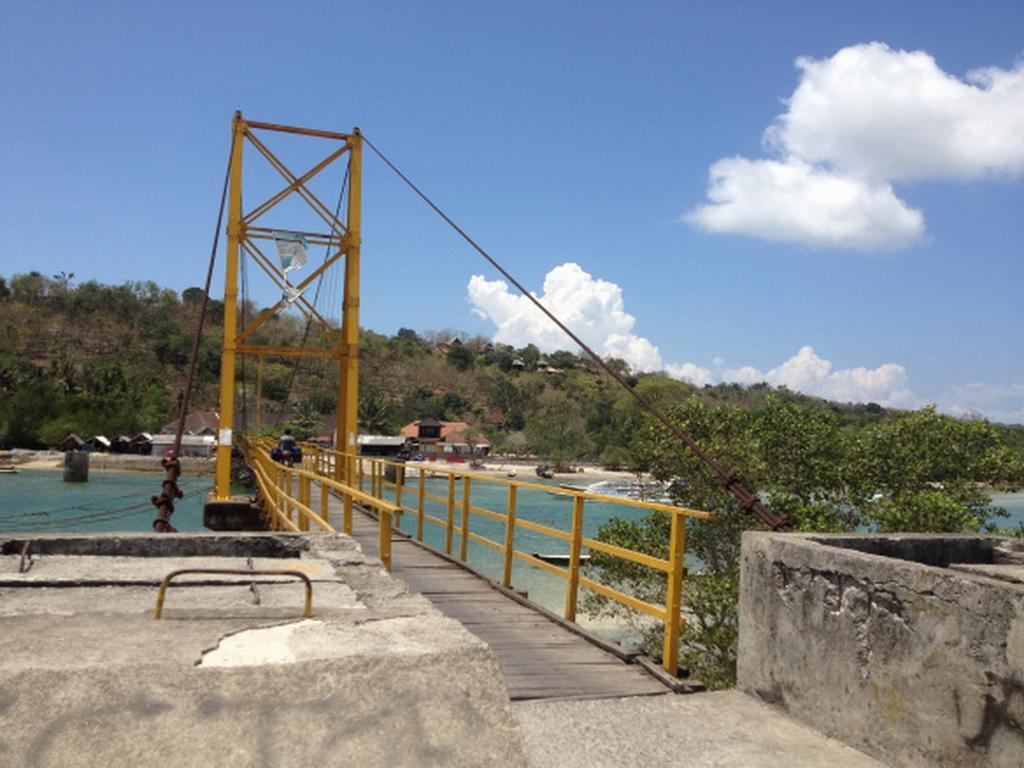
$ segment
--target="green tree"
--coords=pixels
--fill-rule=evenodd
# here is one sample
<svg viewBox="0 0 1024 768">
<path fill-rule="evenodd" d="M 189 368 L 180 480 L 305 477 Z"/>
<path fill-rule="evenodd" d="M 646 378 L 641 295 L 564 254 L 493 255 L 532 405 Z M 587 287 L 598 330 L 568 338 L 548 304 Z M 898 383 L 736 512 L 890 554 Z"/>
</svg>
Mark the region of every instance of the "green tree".
<svg viewBox="0 0 1024 768">
<path fill-rule="evenodd" d="M 402 327 L 396 332 L 396 338 L 401 341 L 412 344 L 418 344 L 422 342 L 419 336 L 414 330 Z"/>
<path fill-rule="evenodd" d="M 992 525 L 1000 512 L 991 508 L 987 486 L 1007 480 L 1021 482 L 1021 458 L 1006 445 L 1001 433 L 992 424 L 982 420 L 965 421 L 938 414 L 933 406 L 877 423 L 868 431 L 858 453 L 857 470 L 865 485 L 863 494 L 876 493 L 867 505 L 866 515 L 873 528 L 881 532 L 917 531 L 944 532 L 975 532 Z"/>
<path fill-rule="evenodd" d="M 540 350 L 533 344 L 529 344 L 517 351 L 517 357 L 523 361 L 527 371 L 532 371 L 536 370 L 537 364 L 540 358 Z"/>
<path fill-rule="evenodd" d="M 447 353 L 447 359 L 448 363 L 460 371 L 466 371 L 473 367 L 475 356 L 474 352 L 467 345 L 461 344 L 452 344 Z"/>
<path fill-rule="evenodd" d="M 375 387 L 364 387 L 360 394 L 358 413 L 359 422 L 369 434 L 390 434 L 396 431 L 394 408 L 387 402 L 382 394 Z"/>
<path fill-rule="evenodd" d="M 964 422 L 924 409 L 880 422 L 865 434 L 851 432 L 831 410 L 797 403 L 783 396 L 768 395 L 756 409 L 719 405 L 712 408 L 697 396 L 667 411 L 670 418 L 724 465 L 734 469 L 776 512 L 788 515 L 796 529 L 808 531 L 850 531 L 861 527 L 881 531 L 975 531 L 989 525 L 998 511 L 991 508 L 984 484 L 1021 477 L 1020 458 L 1006 448 L 997 430 L 985 422 Z M 740 536 L 744 529 L 760 527 L 758 521 L 745 515 L 715 476 L 660 425 L 649 424 L 643 446 L 655 476 L 672 481 L 672 497 L 682 506 L 713 511 L 717 517 L 711 521 L 692 519 L 687 522 L 688 553 L 700 561 L 700 570 L 685 582 L 685 608 L 689 620 L 682 637 L 681 661 L 711 687 L 727 687 L 734 682 Z M 646 569 L 594 552 L 588 565 L 594 579 L 634 593 L 656 604 L 664 602 L 664 579 Z M 668 518 L 656 513 L 639 522 L 615 520 L 598 530 L 598 538 L 664 557 L 668 533 Z M 646 648 L 655 655 L 661 647 L 661 629 L 627 616 L 642 629 Z M 583 607 L 592 613 L 622 615 L 626 610 L 601 598 L 589 596 Z"/>
<path fill-rule="evenodd" d="M 203 288 L 195 287 L 188 287 L 181 293 L 182 302 L 186 304 L 197 305 L 201 305 L 206 296 L 206 294 Z"/>
<path fill-rule="evenodd" d="M 305 440 L 319 432 L 321 428 L 321 421 L 320 414 L 314 403 L 304 401 L 294 406 L 291 420 L 284 425 L 284 431 L 291 433 L 297 440 Z"/>
<path fill-rule="evenodd" d="M 538 407 L 530 416 L 524 430 L 531 449 L 536 453 L 555 462 L 559 466 L 565 466 L 572 460 L 587 453 L 588 443 L 584 427 L 584 421 L 578 404 L 561 393 L 553 390 L 548 390 L 540 397 Z"/>
</svg>

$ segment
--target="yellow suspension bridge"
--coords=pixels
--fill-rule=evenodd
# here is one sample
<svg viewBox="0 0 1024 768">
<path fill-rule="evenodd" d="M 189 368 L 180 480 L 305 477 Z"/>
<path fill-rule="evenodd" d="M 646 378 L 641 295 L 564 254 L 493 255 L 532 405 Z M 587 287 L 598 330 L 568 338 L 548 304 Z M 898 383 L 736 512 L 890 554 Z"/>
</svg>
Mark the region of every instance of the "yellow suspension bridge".
<svg viewBox="0 0 1024 768">
<path fill-rule="evenodd" d="M 683 614 L 687 518 L 711 518 L 706 512 L 477 474 L 460 469 L 413 465 L 358 455 L 360 248 L 363 137 L 358 129 L 344 133 L 251 121 L 235 113 L 225 193 L 228 215 L 216 486 L 206 506 L 207 520 L 227 512 L 256 514 L 260 526 L 271 530 L 340 532 L 353 536 L 392 572 L 491 645 L 498 657 L 512 698 L 626 695 L 665 692 L 665 686 L 680 688 L 678 661 Z M 304 444 L 301 462 L 290 467 L 271 458 L 271 441 L 236 429 L 237 356 L 256 358 L 260 392 L 265 359 L 310 358 L 338 365 L 337 427 L 333 449 Z M 576 623 L 583 590 L 622 605 L 664 626 L 661 666 L 591 635 Z M 671 518 L 664 558 L 605 543 L 584 534 L 587 511 L 599 502 L 627 512 L 660 512 Z M 664 602 L 655 604 L 593 579 L 584 564 L 590 551 L 659 572 L 665 580 Z M 326 249 L 323 263 L 296 284 L 265 249 L 285 233 Z M 240 258 L 249 258 L 282 294 L 278 302 L 251 318 L 239 312 Z M 564 582 L 564 610 L 557 617 L 517 592 L 517 564 L 549 573 Z M 315 332 L 303 346 L 285 346 L 259 341 L 259 330 L 278 314 L 296 309 Z M 303 172 L 295 173 L 269 148 L 268 134 L 327 146 L 325 156 Z M 344 266 L 340 325 L 305 295 L 306 289 L 335 265 Z M 251 172 L 246 148 L 281 178 L 281 187 L 246 211 L 243 205 L 243 171 Z M 311 183 L 331 165 L 347 160 L 344 216 L 325 205 Z M 542 523 L 523 513 L 530 494 L 542 491 L 567 497 L 568 505 L 561 525 Z M 319 231 L 265 226 L 269 213 L 285 209 L 285 202 L 300 202 L 322 227 Z M 253 473 L 258 491 L 254 513 L 252 498 L 231 495 L 232 453 L 239 451 Z M 522 533 L 544 537 L 566 555 L 555 564 L 521 547 Z M 485 576 L 473 558 L 487 550 L 500 560 L 500 575 Z M 381 154 L 381 158 L 457 230 L 457 226 Z M 423 532 L 433 527 L 444 546 L 429 547 Z M 428 473 L 443 481 L 443 495 L 427 483 Z M 540 307 L 588 352 L 591 351 L 544 307 Z M 505 503 L 485 507 L 480 498 L 494 499 L 496 490 Z M 503 269 L 458 229 L 472 245 L 506 275 Z"/>
</svg>

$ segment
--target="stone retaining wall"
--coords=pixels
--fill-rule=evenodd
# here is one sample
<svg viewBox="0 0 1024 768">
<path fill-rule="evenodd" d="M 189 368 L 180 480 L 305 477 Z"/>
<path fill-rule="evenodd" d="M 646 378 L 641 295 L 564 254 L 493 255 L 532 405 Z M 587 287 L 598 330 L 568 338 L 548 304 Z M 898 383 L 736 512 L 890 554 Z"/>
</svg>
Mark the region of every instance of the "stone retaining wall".
<svg viewBox="0 0 1024 768">
<path fill-rule="evenodd" d="M 981 536 L 830 536 L 751 532 L 744 534 L 741 575 L 738 686 L 833 737 L 897 766 L 1024 766 L 1024 555 L 1013 541 Z"/>
</svg>

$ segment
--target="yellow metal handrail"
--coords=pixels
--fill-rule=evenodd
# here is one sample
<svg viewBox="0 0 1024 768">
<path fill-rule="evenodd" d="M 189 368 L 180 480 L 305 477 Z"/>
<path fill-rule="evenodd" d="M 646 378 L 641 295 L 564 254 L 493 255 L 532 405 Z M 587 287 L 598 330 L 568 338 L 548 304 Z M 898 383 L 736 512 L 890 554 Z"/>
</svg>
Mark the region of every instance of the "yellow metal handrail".
<svg viewBox="0 0 1024 768">
<path fill-rule="evenodd" d="M 256 576 L 290 576 L 299 579 L 304 582 L 305 590 L 305 597 L 303 618 L 312 618 L 312 583 L 308 576 L 300 571 L 289 569 L 268 569 L 254 570 L 211 568 L 187 568 L 173 571 L 167 574 L 160 583 L 154 615 L 154 619 L 161 620 L 166 592 L 174 578 L 184 575 L 233 575 Z"/>
<path fill-rule="evenodd" d="M 364 502 L 369 498 L 374 505 L 389 504 L 382 498 L 386 488 L 395 492 L 394 514 L 410 513 L 416 519 L 415 539 L 422 543 L 425 521 L 444 529 L 444 552 L 451 557 L 458 536 L 457 558 L 468 563 L 470 540 L 503 553 L 501 585 L 512 588 L 512 565 L 515 559 L 563 578 L 567 583 L 564 616 L 568 621 L 576 621 L 579 591 L 582 587 L 665 623 L 663 665 L 671 675 L 677 672 L 680 634 L 683 627 L 682 594 L 685 571 L 685 518 L 713 519 L 712 513 L 673 506 L 484 475 L 447 467 L 404 463 L 346 454 L 308 444 L 303 446 L 304 462 L 318 480 L 341 471 L 354 498 Z M 667 560 L 583 536 L 585 504 L 592 501 L 663 512 L 671 516 Z M 665 573 L 668 581 L 664 606 L 653 604 L 581 575 L 581 554 L 584 547 Z M 519 489 L 535 489 L 572 498 L 571 530 L 562 530 L 516 516 Z M 521 528 L 569 543 L 568 566 L 563 568 L 515 548 L 515 532 Z M 473 483 L 507 486 L 507 498 L 504 513 L 473 504 Z M 505 539 L 499 542 L 469 530 L 472 515 L 505 523 Z M 445 496 L 427 492 L 425 482 L 428 472 L 447 479 Z M 426 511 L 427 499 L 445 506 L 444 519 Z M 418 483 L 412 487 L 405 482 L 406 468 L 418 469 Z M 395 481 L 387 480 L 388 468 L 394 469 Z M 403 503 L 403 497 L 416 499 L 414 504 Z"/>
<path fill-rule="evenodd" d="M 331 491 L 342 498 L 343 506 L 342 531 L 348 534 L 352 534 L 352 504 L 359 503 L 376 512 L 379 525 L 379 555 L 387 570 L 392 570 L 391 541 L 393 518 L 401 514 L 402 508 L 398 505 L 355 488 L 328 475 L 326 467 L 310 460 L 308 453 L 300 467 L 288 467 L 270 458 L 271 441 L 265 438 L 241 438 L 241 444 L 248 466 L 252 469 L 263 501 L 268 526 L 272 529 L 300 532 L 310 531 L 311 523 L 328 532 L 336 532 L 336 528 L 329 523 L 329 501 Z M 311 507 L 312 487 L 315 482 L 319 487 L 319 512 Z"/>
</svg>

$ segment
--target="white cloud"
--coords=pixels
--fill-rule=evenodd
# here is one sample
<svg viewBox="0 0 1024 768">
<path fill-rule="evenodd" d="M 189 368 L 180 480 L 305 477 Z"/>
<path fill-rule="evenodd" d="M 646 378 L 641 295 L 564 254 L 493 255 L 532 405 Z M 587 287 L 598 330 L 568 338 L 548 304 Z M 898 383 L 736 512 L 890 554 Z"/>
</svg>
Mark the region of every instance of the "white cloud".
<svg viewBox="0 0 1024 768">
<path fill-rule="evenodd" d="M 570 262 L 554 267 L 545 278 L 540 301 L 601 355 L 622 358 L 638 371 L 664 371 L 670 376 L 699 386 L 724 381 L 752 384 L 763 381 L 806 393 L 843 401 L 872 401 L 895 406 L 912 404 L 907 373 L 903 366 L 891 362 L 870 370 L 863 367 L 834 370 L 831 362 L 818 356 L 810 346 L 802 347 L 794 356 L 767 372 L 748 366 L 729 369 L 722 358 L 716 357 L 709 368 L 690 362 L 664 364 L 658 347 L 645 338 L 632 333 L 637 319 L 625 311 L 621 287 L 614 283 L 592 277 L 577 264 Z M 467 290 L 474 313 L 496 325 L 494 341 L 519 346 L 532 343 L 546 353 L 571 347 L 571 341 L 525 297 L 511 293 L 507 284 L 501 280 L 490 281 L 479 275 L 471 276 Z"/>
<path fill-rule="evenodd" d="M 941 410 L 959 416 L 969 416 L 980 413 L 993 420 L 1008 423 L 1024 423 L 1024 381 L 1005 385 L 996 385 L 977 382 L 955 387 L 937 400 Z"/>
<path fill-rule="evenodd" d="M 994 67 L 973 71 L 964 80 L 942 71 L 927 52 L 893 50 L 879 42 L 846 47 L 827 59 L 798 58 L 801 80 L 787 103 L 787 109 L 765 133 L 765 143 L 778 157 L 770 159 L 725 158 L 711 165 L 706 202 L 683 217 L 690 223 L 712 232 L 737 234 L 820 247 L 871 249 L 904 248 L 916 242 L 924 232 L 923 216 L 896 196 L 890 182 L 942 178 L 962 179 L 1024 174 L 1024 62 L 1009 70 Z"/>
<path fill-rule="evenodd" d="M 667 366 L 665 371 L 674 377 L 699 385 L 717 382 L 732 382 L 748 385 L 764 382 L 776 387 L 784 386 L 792 390 L 842 402 L 874 402 L 895 407 L 911 407 L 916 404 L 916 399 L 909 388 L 909 378 L 905 368 L 899 364 L 887 363 L 873 369 L 863 367 L 835 369 L 831 362 L 817 355 L 812 347 L 804 346 L 794 355 L 779 365 L 767 371 L 748 366 L 710 370 L 688 363 L 678 366 Z"/>
<path fill-rule="evenodd" d="M 970 72 L 964 81 L 941 70 L 931 55 L 922 51 L 895 51 L 878 42 L 844 48 L 828 59 L 799 58 L 796 65 L 802 72 L 801 81 L 788 102 L 788 111 L 777 119 L 765 138 L 784 153 L 814 163 L 825 163 L 854 174 L 889 180 L 924 179 L 945 177 L 968 178 L 997 173 L 1024 173 L 1024 61 L 1008 71 L 994 67 Z"/>
<path fill-rule="evenodd" d="M 904 366 L 893 363 L 887 363 L 873 369 L 861 367 L 834 370 L 831 362 L 818 356 L 811 346 L 804 346 L 796 354 L 777 367 L 767 372 L 764 380 L 775 386 L 785 386 L 794 390 L 843 402 L 856 402 L 871 401 L 893 406 L 907 406 L 912 404 L 914 399 L 909 389 L 909 378 Z"/>
<path fill-rule="evenodd" d="M 659 370 L 663 362 L 658 348 L 645 338 L 632 334 L 636 319 L 625 311 L 621 288 L 617 284 L 592 277 L 577 264 L 570 262 L 554 267 L 545 278 L 540 301 L 601 355 L 621 358 L 638 370 Z M 468 286 L 468 294 L 475 314 L 492 322 L 498 327 L 493 341 L 519 346 L 532 343 L 545 352 L 572 347 L 572 341 L 534 306 L 526 297 L 511 293 L 507 284 L 500 280 L 490 281 L 479 275 L 473 275 Z"/>
<path fill-rule="evenodd" d="M 924 233 L 924 221 L 921 213 L 910 208 L 894 194 L 890 184 L 870 184 L 855 177 L 836 174 L 794 159 L 783 162 L 735 157 L 720 160 L 710 167 L 708 194 L 709 201 L 686 216 L 687 220 L 710 232 L 740 234 L 775 241 L 800 243 L 816 247 L 841 247 L 861 249 L 888 249 L 909 246 Z"/>
<path fill-rule="evenodd" d="M 669 364 L 664 367 L 664 372 L 671 377 L 680 380 L 686 381 L 696 386 L 703 386 L 716 382 L 717 378 L 712 370 L 688 362 L 680 365 L 674 364 Z"/>
</svg>

